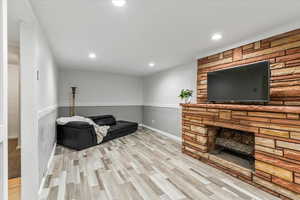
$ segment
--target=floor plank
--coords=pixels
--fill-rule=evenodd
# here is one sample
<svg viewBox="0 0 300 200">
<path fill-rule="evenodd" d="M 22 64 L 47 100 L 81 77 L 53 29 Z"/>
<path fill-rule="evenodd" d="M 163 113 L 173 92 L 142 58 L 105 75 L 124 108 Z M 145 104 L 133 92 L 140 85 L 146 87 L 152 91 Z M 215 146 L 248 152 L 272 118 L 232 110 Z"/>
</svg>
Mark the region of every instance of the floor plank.
<svg viewBox="0 0 300 200">
<path fill-rule="evenodd" d="M 244 183 L 212 167 L 181 153 L 181 147 L 179 143 L 155 132 L 145 129 L 139 129 L 136 133 L 79 152 L 58 146 L 52 163 L 49 172 L 46 176 L 46 183 L 41 194 L 40 199 L 56 200 L 58 199 L 79 200 L 93 199 L 114 200 L 221 200 L 276 200 L 279 199 L 254 187 Z"/>
<path fill-rule="evenodd" d="M 8 180 L 8 190 L 9 200 L 20 200 L 21 184 L 21 178 L 13 178 Z"/>
</svg>

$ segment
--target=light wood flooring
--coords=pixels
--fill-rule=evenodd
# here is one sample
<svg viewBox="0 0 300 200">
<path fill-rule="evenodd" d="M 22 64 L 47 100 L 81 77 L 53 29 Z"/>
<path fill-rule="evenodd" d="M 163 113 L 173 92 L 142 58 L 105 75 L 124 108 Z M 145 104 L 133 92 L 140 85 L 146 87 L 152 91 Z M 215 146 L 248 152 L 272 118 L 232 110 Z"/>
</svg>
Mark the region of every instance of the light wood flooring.
<svg viewBox="0 0 300 200">
<path fill-rule="evenodd" d="M 199 161 L 182 154 L 180 144 L 172 140 L 149 130 L 141 129 L 133 134 L 86 150 L 77 152 L 69 149 L 58 146 L 52 163 L 49 172 L 46 177 L 44 187 L 40 195 L 40 199 L 59 200 L 65 199 L 72 200 L 185 200 L 277 200 L 277 198 L 254 187 L 232 177 L 218 170 Z"/>
<path fill-rule="evenodd" d="M 8 194 L 9 200 L 20 200 L 21 184 L 21 178 L 13 178 L 8 180 Z"/>
</svg>

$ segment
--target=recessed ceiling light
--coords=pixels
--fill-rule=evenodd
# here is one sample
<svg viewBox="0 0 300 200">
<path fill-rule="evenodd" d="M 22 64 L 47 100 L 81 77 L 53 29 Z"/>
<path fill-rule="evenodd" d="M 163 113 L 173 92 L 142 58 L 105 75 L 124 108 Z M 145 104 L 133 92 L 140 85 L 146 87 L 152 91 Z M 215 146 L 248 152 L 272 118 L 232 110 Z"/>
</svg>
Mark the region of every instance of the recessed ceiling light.
<svg viewBox="0 0 300 200">
<path fill-rule="evenodd" d="M 222 39 L 222 34 L 218 33 L 216 33 L 212 35 L 211 39 L 215 41 L 217 41 L 221 39 Z"/>
<path fill-rule="evenodd" d="M 94 53 L 89 53 L 89 55 L 88 55 L 90 59 L 95 59 L 96 58 L 96 54 Z"/>
<path fill-rule="evenodd" d="M 154 67 L 155 65 L 155 63 L 154 62 L 150 62 L 148 65 L 150 66 L 148 67 Z"/>
<path fill-rule="evenodd" d="M 117 7 L 122 7 L 126 4 L 126 0 L 112 0 L 113 5 Z"/>
</svg>

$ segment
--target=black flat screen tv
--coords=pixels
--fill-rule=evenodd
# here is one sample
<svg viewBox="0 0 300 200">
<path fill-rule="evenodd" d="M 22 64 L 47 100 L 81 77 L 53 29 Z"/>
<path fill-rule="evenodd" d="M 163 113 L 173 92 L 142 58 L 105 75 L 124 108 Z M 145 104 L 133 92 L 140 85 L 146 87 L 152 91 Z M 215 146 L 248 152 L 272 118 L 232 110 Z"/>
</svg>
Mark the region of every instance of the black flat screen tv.
<svg viewBox="0 0 300 200">
<path fill-rule="evenodd" d="M 208 101 L 217 103 L 228 102 L 234 103 L 235 102 L 249 102 L 265 103 L 269 101 L 269 81 L 270 75 L 269 64 L 268 60 L 247 65 L 240 66 L 222 70 L 212 72 L 208 72 L 207 84 L 208 96 Z"/>
</svg>

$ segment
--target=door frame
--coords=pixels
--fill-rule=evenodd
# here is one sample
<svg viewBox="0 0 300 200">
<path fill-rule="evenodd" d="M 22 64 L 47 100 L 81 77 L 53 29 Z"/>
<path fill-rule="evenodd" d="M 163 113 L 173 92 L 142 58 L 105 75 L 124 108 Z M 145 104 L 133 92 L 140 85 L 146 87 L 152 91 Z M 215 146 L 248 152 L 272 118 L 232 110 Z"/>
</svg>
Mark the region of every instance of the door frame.
<svg viewBox="0 0 300 200">
<path fill-rule="evenodd" d="M 8 65 L 7 54 L 7 0 L 0 0 L 0 30 L 0 77 L 1 75 L 0 82 L 0 116 L 0 172 L 0 199 L 7 200 L 8 198 L 8 167 L 7 136 L 7 69 Z"/>
</svg>

